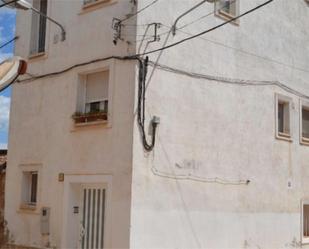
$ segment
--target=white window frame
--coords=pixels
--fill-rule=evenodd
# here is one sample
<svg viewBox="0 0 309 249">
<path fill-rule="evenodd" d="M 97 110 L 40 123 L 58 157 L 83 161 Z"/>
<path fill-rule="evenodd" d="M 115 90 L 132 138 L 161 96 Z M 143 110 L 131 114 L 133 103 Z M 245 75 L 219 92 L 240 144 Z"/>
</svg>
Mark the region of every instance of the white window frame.
<svg viewBox="0 0 309 249">
<path fill-rule="evenodd" d="M 302 200 L 301 203 L 301 243 L 304 244 L 309 244 L 309 237 L 304 237 L 304 234 L 303 236 L 304 232 L 303 230 L 304 226 L 304 205 L 309 205 L 309 200 Z"/>
<path fill-rule="evenodd" d="M 107 121 L 99 122 L 90 122 L 78 124 L 73 125 L 76 127 L 80 126 L 87 126 L 95 124 L 104 124 L 108 128 L 112 127 L 113 109 L 113 101 L 115 81 L 115 60 L 112 60 L 104 62 L 97 66 L 90 65 L 85 67 L 84 70 L 79 72 L 77 82 L 78 80 L 76 107 L 75 111 L 84 112 L 86 104 L 86 76 L 89 74 L 101 72 L 105 71 L 109 71 L 108 88 L 108 106 Z"/>
<path fill-rule="evenodd" d="M 19 165 L 20 173 L 20 210 L 30 210 L 39 212 L 40 201 L 41 185 L 41 164 L 21 164 L 23 165 Z M 37 188 L 36 199 L 36 203 L 32 203 L 24 201 L 24 189 L 23 182 L 24 174 L 29 174 L 32 172 L 37 172 Z M 30 188 L 29 191 L 31 191 Z"/>
<path fill-rule="evenodd" d="M 299 123 L 300 131 L 299 129 L 300 139 L 300 143 L 303 145 L 308 145 L 309 147 L 309 138 L 304 138 L 302 134 L 303 129 L 302 124 L 302 111 L 303 107 L 308 110 L 309 110 L 309 101 L 300 100 L 299 111 L 300 115 L 299 113 L 300 120 L 299 118 Z"/>
<path fill-rule="evenodd" d="M 225 20 L 229 20 L 233 18 L 234 18 L 239 15 L 240 11 L 240 0 L 235 0 L 236 12 L 236 14 L 235 15 L 231 15 L 231 14 L 219 9 L 218 5 L 219 7 L 220 5 L 220 0 L 215 0 L 214 6 L 215 10 L 215 15 Z M 239 25 L 239 19 L 232 21 L 231 23 Z"/>
<path fill-rule="evenodd" d="M 292 110 L 293 108 L 293 102 L 292 98 L 278 93 L 276 93 L 275 96 L 275 135 L 277 139 L 292 142 L 293 132 L 292 126 L 293 114 Z M 283 133 L 279 132 L 278 112 L 278 106 L 279 102 L 283 102 L 288 104 L 289 112 L 289 133 Z"/>
</svg>

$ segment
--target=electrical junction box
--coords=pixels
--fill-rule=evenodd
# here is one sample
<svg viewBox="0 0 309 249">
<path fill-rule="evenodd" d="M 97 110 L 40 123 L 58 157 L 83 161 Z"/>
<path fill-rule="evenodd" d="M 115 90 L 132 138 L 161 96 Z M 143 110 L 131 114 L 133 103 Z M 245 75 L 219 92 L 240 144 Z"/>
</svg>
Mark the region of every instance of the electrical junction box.
<svg viewBox="0 0 309 249">
<path fill-rule="evenodd" d="M 42 236 L 43 235 L 49 235 L 50 233 L 50 208 L 47 207 L 43 207 L 41 210 L 40 228 Z"/>
</svg>

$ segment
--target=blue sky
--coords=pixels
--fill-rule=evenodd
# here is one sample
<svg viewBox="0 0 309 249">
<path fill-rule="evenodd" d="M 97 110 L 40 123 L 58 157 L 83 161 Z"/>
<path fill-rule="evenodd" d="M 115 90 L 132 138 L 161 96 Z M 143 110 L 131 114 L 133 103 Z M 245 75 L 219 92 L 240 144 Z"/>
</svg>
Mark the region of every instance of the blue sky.
<svg viewBox="0 0 309 249">
<path fill-rule="evenodd" d="M 0 149 L 7 148 L 8 134 L 9 113 L 10 101 L 11 89 L 9 88 L 0 93 Z M 10 39 L 15 36 L 15 11 L 11 9 L 5 7 L 0 9 L 0 46 Z M 2 49 L 0 49 L 0 63 L 6 58 L 12 56 L 14 51 L 14 44 L 10 44 Z M 0 4 L 2 3 L 0 0 Z"/>
</svg>

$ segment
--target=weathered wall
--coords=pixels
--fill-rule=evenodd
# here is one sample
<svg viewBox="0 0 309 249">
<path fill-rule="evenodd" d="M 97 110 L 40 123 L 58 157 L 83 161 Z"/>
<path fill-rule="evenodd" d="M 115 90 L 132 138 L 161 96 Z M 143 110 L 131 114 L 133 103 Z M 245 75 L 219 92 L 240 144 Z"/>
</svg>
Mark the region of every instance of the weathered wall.
<svg viewBox="0 0 309 249">
<path fill-rule="evenodd" d="M 164 71 L 157 68 L 148 84 L 146 100 L 146 114 L 148 121 L 154 114 L 162 118 L 158 129 L 156 146 L 152 153 L 144 153 L 140 140 L 139 131 L 136 124 L 134 134 L 131 235 L 131 247 L 136 248 L 285 248 L 300 247 L 301 225 L 301 201 L 309 198 L 308 183 L 309 167 L 308 163 L 309 147 L 300 145 L 299 140 L 299 97 L 274 86 L 248 86 L 236 84 L 226 84 L 219 80 L 199 79 Z M 304 1 L 279 0 L 241 19 L 239 26 L 230 24 L 208 34 L 160 53 L 150 54 L 150 60 L 155 61 L 159 56 L 159 63 L 189 72 L 240 79 L 279 81 L 305 94 L 309 94 L 308 76 L 309 56 L 307 43 L 309 38 L 306 26 L 309 20 L 309 7 Z M 160 1 L 139 15 L 137 25 L 160 21 L 164 25 L 160 30 L 162 42 L 149 44 L 148 50 L 162 47 L 166 39 L 168 28 L 179 15 L 199 1 L 180 1 Z M 282 141 L 275 139 L 275 93 L 281 93 L 291 97 L 294 105 L 291 115 L 293 142 Z M 175 37 L 170 36 L 167 45 L 189 36 L 184 32 L 195 34 L 223 22 L 221 18 L 211 15 L 177 32 Z M 206 3 L 197 10 L 188 15 L 179 22 L 178 28 L 214 11 L 214 4 Z M 240 2 L 241 13 L 263 2 L 254 0 Z M 237 184 L 238 180 L 250 180 L 250 185 Z M 146 5 L 151 1 L 140 1 L 139 9 Z M 144 32 L 141 25 L 137 33 Z M 224 180 L 226 184 L 212 182 Z M 149 67 L 149 77 L 154 69 Z M 287 187 L 290 180 L 291 188 Z"/>
<path fill-rule="evenodd" d="M 131 62 L 110 60 L 86 65 L 57 76 L 13 85 L 10 117 L 10 128 L 8 165 L 6 191 L 6 217 L 14 244 L 38 247 L 48 246 L 60 248 L 63 241 L 63 225 L 66 219 L 64 212 L 64 206 L 69 204 L 68 200 L 63 198 L 64 185 L 70 176 L 77 176 L 106 175 L 112 179 L 111 202 L 107 204 L 112 211 L 107 240 L 107 247 L 114 248 L 124 248 L 129 246 L 130 199 L 131 183 L 132 137 L 135 64 Z M 63 25 L 67 32 L 67 40 L 54 44 L 54 35 L 60 34 L 59 28 L 48 21 L 46 55 L 29 60 L 28 73 L 38 75 L 60 70 L 78 63 L 114 55 L 127 55 L 127 44 L 116 47 L 112 44 L 113 35 L 111 24 L 113 17 L 123 17 L 130 12 L 133 5 L 128 1 L 110 1 L 106 4 L 100 5 L 92 11 L 82 11 L 82 1 L 49 1 L 48 14 Z M 108 67 L 114 68 L 110 73 L 113 79 L 109 86 L 113 88 L 112 101 L 113 110 L 111 120 L 111 126 L 100 125 L 75 128 L 71 116 L 76 111 L 78 83 L 78 74 Z M 29 167 L 39 167 L 39 200 L 35 211 L 20 209 L 21 183 L 22 168 Z M 29 50 L 30 30 L 31 17 L 28 12 L 18 11 L 16 33 L 20 38 L 16 43 L 16 54 L 27 58 Z M 40 227 L 40 213 L 42 207 L 51 207 L 50 236 L 46 237 L 41 236 Z M 58 173 L 65 173 L 64 182 L 58 182 Z"/>
</svg>

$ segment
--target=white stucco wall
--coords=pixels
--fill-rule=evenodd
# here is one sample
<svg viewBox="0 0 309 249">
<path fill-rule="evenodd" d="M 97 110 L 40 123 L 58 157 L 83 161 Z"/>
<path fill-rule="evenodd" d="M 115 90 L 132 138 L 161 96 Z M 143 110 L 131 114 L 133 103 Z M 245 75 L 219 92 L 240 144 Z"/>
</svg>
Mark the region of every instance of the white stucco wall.
<svg viewBox="0 0 309 249">
<path fill-rule="evenodd" d="M 108 178 L 113 190 L 108 192 L 108 210 L 113 210 L 109 213 L 106 246 L 113 248 L 125 248 L 129 246 L 129 235 L 131 182 L 133 113 L 135 64 L 129 61 L 108 60 L 87 65 L 56 76 L 13 85 L 12 97 L 8 164 L 10 168 L 7 173 L 5 215 L 12 238 L 14 244 L 38 247 L 50 246 L 59 248 L 64 244 L 63 227 L 68 216 L 63 212 L 67 203 L 70 213 L 74 201 L 64 197 L 64 188 L 70 183 L 73 176 L 80 176 L 80 183 L 86 183 L 91 176 L 96 175 Z M 60 35 L 58 27 L 48 22 L 46 48 L 46 55 L 29 60 L 28 72 L 33 75 L 39 75 L 60 70 L 78 63 L 113 55 L 127 55 L 128 49 L 125 43 L 116 47 L 112 43 L 113 35 L 111 24 L 113 17 L 123 17 L 132 11 L 133 5 L 128 1 L 110 1 L 90 11 L 82 11 L 82 1 L 49 1 L 48 14 L 64 26 L 67 32 L 67 40 L 54 44 L 54 35 Z M 78 99 L 78 75 L 97 70 L 109 67 L 111 81 L 108 86 L 112 88 L 112 101 L 108 104 L 113 108 L 109 125 L 88 126 L 78 128 L 74 127 L 71 115 L 75 112 Z M 39 200 L 35 211 L 28 211 L 20 209 L 21 199 L 21 167 L 39 169 Z M 16 33 L 20 38 L 16 43 L 15 54 L 27 58 L 29 53 L 30 41 L 29 33 L 31 20 L 30 12 L 18 11 Z M 41 207 L 51 207 L 50 236 L 46 238 L 40 235 L 40 215 Z M 64 173 L 64 182 L 58 182 L 58 173 Z M 72 226 L 67 229 L 76 229 L 72 221 Z"/>
<path fill-rule="evenodd" d="M 140 136 L 136 123 L 134 128 L 132 202 L 131 213 L 131 248 L 287 248 L 300 247 L 301 233 L 301 200 L 308 199 L 309 147 L 300 145 L 299 140 L 299 97 L 285 91 L 276 86 L 243 86 L 223 83 L 219 81 L 199 79 L 164 71 L 157 68 L 148 84 L 146 99 L 146 115 L 149 121 L 153 115 L 159 116 L 161 120 L 157 134 L 157 142 L 154 150 L 151 154 L 144 153 L 140 140 Z M 150 60 L 155 61 L 159 56 L 159 63 L 185 71 L 237 79 L 278 81 L 305 94 L 309 95 L 308 78 L 308 49 L 306 45 L 309 38 L 306 28 L 309 18 L 309 7 L 304 1 L 279 0 L 241 19 L 239 26 L 230 24 L 208 34 L 160 53 L 150 54 Z M 148 45 L 148 51 L 163 46 L 168 29 L 163 25 L 171 26 L 176 18 L 199 1 L 159 1 L 138 15 L 137 25 L 159 22 L 164 26 L 160 30 L 162 41 Z M 291 114 L 293 143 L 275 139 L 275 92 L 291 97 L 294 107 Z M 181 30 L 195 34 L 224 22 L 219 18 L 211 15 Z M 213 11 L 213 4 L 206 3 L 179 22 L 178 27 L 191 22 Z M 219 184 L 211 181 L 216 178 L 227 181 L 250 180 L 250 185 Z M 240 2 L 241 13 L 263 2 L 254 0 Z M 177 30 L 175 37 L 170 36 L 167 45 L 189 36 Z M 203 179 L 204 181 L 170 179 L 176 176 L 193 175 Z M 139 10 L 152 1 L 139 1 Z M 145 32 L 143 26 L 139 26 L 137 34 Z M 148 76 L 153 72 L 150 66 Z"/>
<path fill-rule="evenodd" d="M 5 214 L 15 243 L 40 247 L 45 246 L 48 240 L 52 246 L 60 247 L 63 241 L 62 226 L 66 218 L 63 209 L 65 202 L 74 202 L 64 198 L 65 187 L 71 179 L 78 178 L 79 183 L 92 176 L 107 177 L 112 185 L 111 222 L 108 248 L 288 248 L 299 247 L 301 232 L 300 201 L 309 198 L 307 179 L 309 175 L 308 166 L 309 147 L 299 145 L 299 102 L 300 98 L 275 86 L 242 86 L 210 80 L 198 79 L 156 69 L 147 85 L 146 108 L 147 123 L 153 115 L 158 115 L 161 120 L 157 135 L 157 142 L 153 152 L 145 153 L 141 145 L 139 130 L 135 121 L 136 70 L 134 62 L 105 61 L 74 69 L 64 74 L 27 83 L 14 85 L 12 97 Z M 277 0 L 266 7 L 241 19 L 239 26 L 230 24 L 206 35 L 163 52 L 158 63 L 190 72 L 241 79 L 279 81 L 303 93 L 308 94 L 308 55 L 306 25 L 309 20 L 309 9 L 303 0 Z M 147 45 L 147 51 L 162 46 L 167 36 L 168 28 L 179 15 L 195 4 L 197 0 L 160 0 L 139 14 L 137 21 L 133 18 L 124 23 L 123 34 L 124 41 L 112 46 L 113 33 L 110 28 L 112 17 L 125 17 L 134 7 L 130 1 L 121 0 L 86 13 L 81 11 L 81 1 L 62 1 L 54 0 L 47 12 L 66 27 L 68 40 L 54 44 L 54 35 L 60 33 L 58 28 L 48 22 L 47 35 L 48 39 L 46 56 L 30 60 L 29 72 L 36 75 L 57 71 L 74 64 L 112 55 L 134 54 L 135 50 L 143 51 L 146 45 L 133 42 L 141 40 L 148 23 L 159 22 L 163 24 L 159 31 L 162 41 Z M 113 68 L 113 103 L 112 126 L 108 128 L 101 126 L 75 129 L 70 116 L 76 110 L 78 74 L 109 66 Z M 36 211 L 26 212 L 19 209 L 21 186 L 21 167 L 36 167 L 40 169 L 39 204 Z M 291 97 L 294 105 L 292 112 L 292 143 L 275 139 L 275 92 Z M 30 37 L 30 13 L 19 12 L 17 18 L 17 34 L 21 38 L 17 41 L 16 54 L 27 57 Z M 170 35 L 167 44 L 178 41 L 187 36 L 184 32 L 195 34 L 222 22 L 220 18 L 211 15 L 177 32 L 175 38 Z M 47 238 L 40 236 L 39 211 L 44 205 L 51 208 L 51 236 Z M 206 3 L 179 22 L 179 27 L 213 11 L 213 4 Z M 241 13 L 255 6 L 263 0 L 242 0 L 240 6 Z M 171 178 L 191 174 L 204 181 L 176 180 Z M 138 10 L 149 4 L 150 0 L 139 0 Z M 65 173 L 65 183 L 58 182 L 58 173 Z M 150 61 L 156 61 L 159 53 L 150 55 Z M 228 184 L 213 183 L 213 179 L 222 180 Z M 149 40 L 154 33 L 150 29 L 147 33 Z M 249 185 L 235 183 L 250 180 Z M 150 66 L 148 76 L 153 72 Z"/>
</svg>

